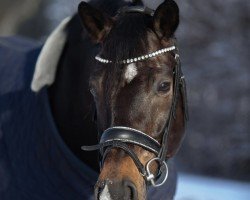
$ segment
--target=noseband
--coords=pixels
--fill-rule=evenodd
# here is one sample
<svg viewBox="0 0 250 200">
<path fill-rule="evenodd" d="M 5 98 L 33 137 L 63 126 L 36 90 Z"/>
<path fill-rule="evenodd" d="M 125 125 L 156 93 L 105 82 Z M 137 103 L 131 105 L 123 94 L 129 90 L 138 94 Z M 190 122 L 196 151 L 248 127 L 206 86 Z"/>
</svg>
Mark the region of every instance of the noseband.
<svg viewBox="0 0 250 200">
<path fill-rule="evenodd" d="M 152 57 L 158 56 L 167 52 L 172 51 L 175 53 L 176 65 L 173 72 L 174 76 L 173 98 L 168 118 L 165 123 L 163 136 L 162 137 L 161 144 L 156 140 L 150 136 L 138 130 L 128 127 L 120 127 L 122 126 L 111 127 L 104 131 L 100 139 L 99 144 L 91 146 L 81 146 L 82 150 L 88 151 L 99 150 L 102 158 L 100 163 L 101 168 L 107 155 L 113 148 L 117 148 L 121 149 L 127 153 L 133 160 L 139 171 L 144 178 L 147 183 L 151 183 L 152 186 L 157 187 L 163 185 L 167 179 L 168 175 L 167 158 L 167 153 L 168 149 L 167 144 L 168 136 L 173 122 L 176 118 L 176 111 L 180 91 L 183 101 L 183 110 L 185 119 L 183 120 L 188 120 L 188 112 L 187 103 L 186 86 L 184 77 L 181 69 L 181 65 L 179 57 L 179 53 L 176 45 L 173 46 L 169 47 L 153 52 L 149 54 L 134 58 L 130 58 L 117 62 L 120 64 L 126 64 L 143 61 Z M 145 167 L 141 162 L 135 152 L 131 149 L 131 145 L 136 145 L 154 154 L 156 156 L 147 162 Z M 153 162 L 158 162 L 158 172 L 156 176 L 152 173 L 150 168 Z M 102 58 L 98 55 L 95 59 L 103 64 L 112 63 L 112 61 L 104 58 Z"/>
</svg>

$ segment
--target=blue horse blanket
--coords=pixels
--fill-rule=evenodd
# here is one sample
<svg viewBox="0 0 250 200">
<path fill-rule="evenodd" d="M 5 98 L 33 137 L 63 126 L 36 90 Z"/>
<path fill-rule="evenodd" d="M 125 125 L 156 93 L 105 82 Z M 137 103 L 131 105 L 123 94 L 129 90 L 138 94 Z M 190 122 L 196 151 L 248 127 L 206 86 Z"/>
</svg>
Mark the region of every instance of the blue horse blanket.
<svg viewBox="0 0 250 200">
<path fill-rule="evenodd" d="M 97 174 L 74 156 L 61 139 L 53 121 L 48 99 L 46 88 L 43 89 L 37 94 L 31 91 L 30 86 L 36 60 L 41 48 L 39 44 L 18 38 L 0 38 L 0 137 L 0 200 L 52 200 L 72 199 L 77 200 L 90 199 L 93 192 L 94 184 L 97 178 Z"/>
<path fill-rule="evenodd" d="M 74 155 L 64 143 L 55 125 L 50 108 L 47 91 L 46 87 L 37 93 L 31 92 L 30 85 L 34 71 L 34 67 L 38 56 L 42 46 L 32 41 L 15 37 L 13 38 L 0 38 L 0 200 L 84 200 L 93 199 L 93 191 L 94 185 L 97 179 L 97 174 Z M 160 188 L 149 188 L 149 193 L 148 195 L 150 200 L 172 199 L 175 192 L 176 174 L 170 164 L 170 176 L 166 184 Z"/>
</svg>

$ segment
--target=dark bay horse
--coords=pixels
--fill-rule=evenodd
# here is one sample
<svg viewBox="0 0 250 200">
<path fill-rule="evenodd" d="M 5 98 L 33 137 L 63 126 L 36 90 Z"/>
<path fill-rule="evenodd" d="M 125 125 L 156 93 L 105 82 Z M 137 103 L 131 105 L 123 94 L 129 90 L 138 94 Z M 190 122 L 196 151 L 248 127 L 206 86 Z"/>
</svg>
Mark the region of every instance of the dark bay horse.
<svg viewBox="0 0 250 200">
<path fill-rule="evenodd" d="M 138 6 L 125 6 L 129 4 L 122 1 L 93 1 L 89 4 L 82 2 L 79 6 L 78 14 L 69 21 L 66 26 L 67 38 L 57 68 L 55 79 L 49 90 L 50 103 L 54 119 L 62 137 L 71 150 L 82 160 L 93 169 L 99 172 L 99 157 L 101 157 L 101 171 L 95 189 L 95 199 L 145 199 L 148 184 L 158 184 L 154 181 L 163 174 L 163 179 L 167 178 L 167 166 L 165 161 L 175 155 L 182 141 L 185 127 L 186 111 L 185 85 L 180 66 L 178 51 L 174 35 L 179 23 L 179 8 L 173 0 L 167 0 L 154 11 Z M 94 145 L 100 143 L 101 144 L 90 147 L 83 147 L 84 150 L 101 149 L 101 156 L 96 151 L 90 152 L 80 150 L 81 145 Z"/>
</svg>

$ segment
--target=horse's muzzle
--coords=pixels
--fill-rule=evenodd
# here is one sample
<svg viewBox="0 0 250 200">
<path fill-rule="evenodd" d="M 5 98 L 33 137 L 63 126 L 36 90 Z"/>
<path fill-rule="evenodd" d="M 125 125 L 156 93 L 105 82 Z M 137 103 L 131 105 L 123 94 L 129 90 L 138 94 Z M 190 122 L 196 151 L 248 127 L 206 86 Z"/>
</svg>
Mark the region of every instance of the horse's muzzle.
<svg viewBox="0 0 250 200">
<path fill-rule="evenodd" d="M 129 181 L 131 180 L 125 179 L 127 180 L 117 181 L 108 180 L 104 181 L 98 181 L 95 187 L 95 199 L 98 200 L 138 200 L 138 195 L 136 187 L 133 182 Z"/>
</svg>

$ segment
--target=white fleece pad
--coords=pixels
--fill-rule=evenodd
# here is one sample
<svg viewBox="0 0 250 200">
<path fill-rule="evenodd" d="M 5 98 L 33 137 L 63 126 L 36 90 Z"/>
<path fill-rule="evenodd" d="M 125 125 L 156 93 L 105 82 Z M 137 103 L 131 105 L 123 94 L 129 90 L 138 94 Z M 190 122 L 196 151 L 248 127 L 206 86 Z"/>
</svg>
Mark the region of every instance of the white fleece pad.
<svg viewBox="0 0 250 200">
<path fill-rule="evenodd" d="M 32 81 L 31 86 L 32 91 L 37 92 L 42 88 L 47 85 L 50 85 L 54 83 L 58 63 L 65 44 L 67 38 L 67 34 L 65 30 L 66 27 L 71 18 L 72 17 L 68 17 L 64 19 L 50 35 L 46 41 L 38 57 L 37 64 L 36 62 L 35 70 Z"/>
</svg>

